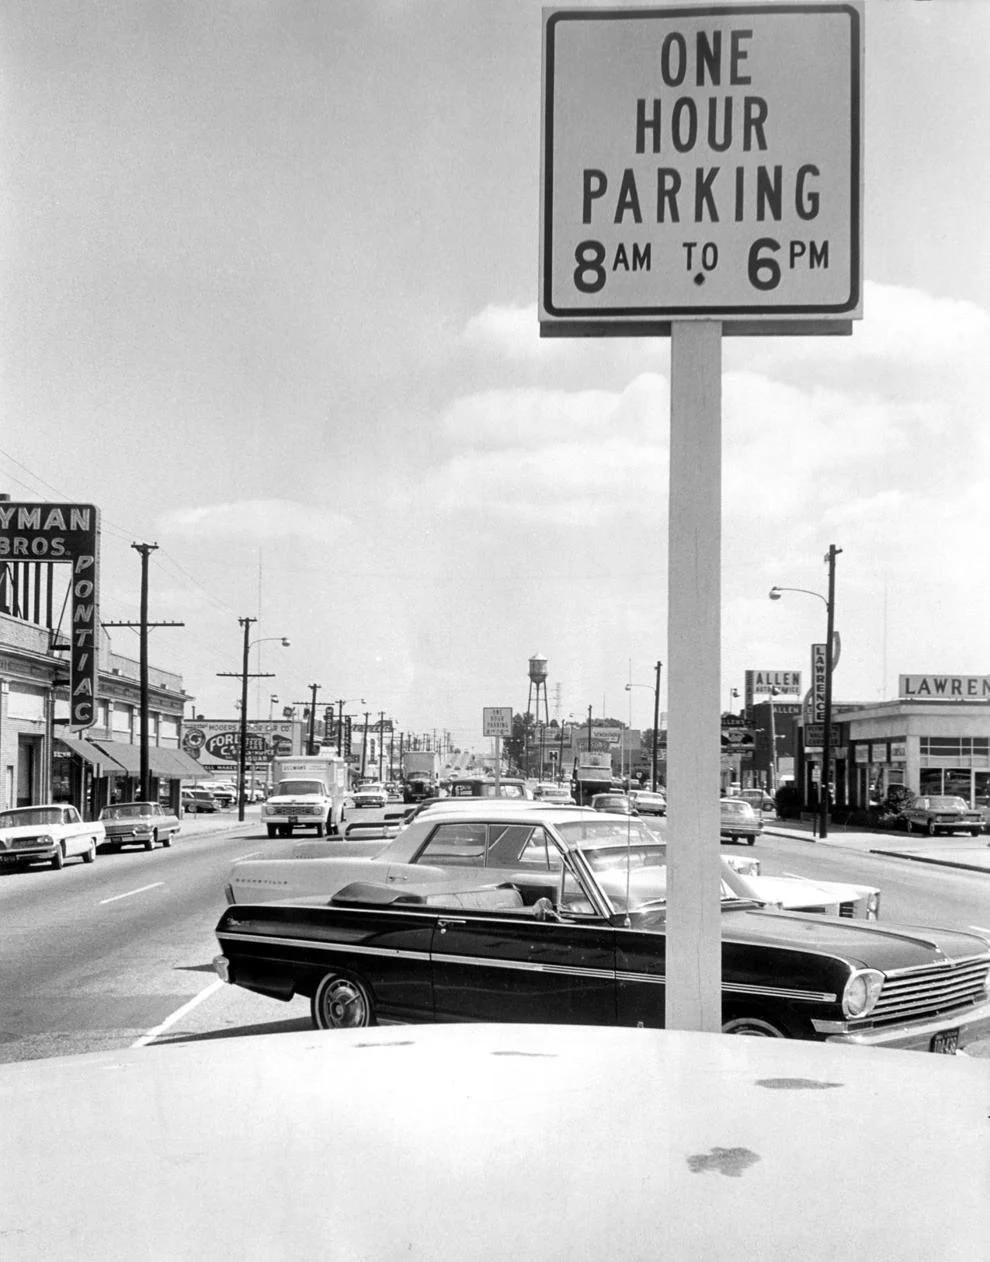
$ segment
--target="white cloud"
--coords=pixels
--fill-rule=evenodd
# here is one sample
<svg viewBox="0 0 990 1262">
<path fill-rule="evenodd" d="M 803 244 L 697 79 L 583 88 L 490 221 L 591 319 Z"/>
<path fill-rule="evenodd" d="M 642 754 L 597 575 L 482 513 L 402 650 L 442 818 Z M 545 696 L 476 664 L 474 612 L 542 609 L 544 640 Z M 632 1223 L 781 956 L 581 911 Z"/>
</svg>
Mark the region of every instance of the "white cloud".
<svg viewBox="0 0 990 1262">
<path fill-rule="evenodd" d="M 235 539 L 240 542 L 263 542 L 281 540 L 301 540 L 317 543 L 336 542 L 349 527 L 349 521 L 330 511 L 288 500 L 248 500 L 244 501 L 175 509 L 160 517 L 161 528 L 180 536 L 196 536 L 208 543 L 214 540 Z"/>
</svg>

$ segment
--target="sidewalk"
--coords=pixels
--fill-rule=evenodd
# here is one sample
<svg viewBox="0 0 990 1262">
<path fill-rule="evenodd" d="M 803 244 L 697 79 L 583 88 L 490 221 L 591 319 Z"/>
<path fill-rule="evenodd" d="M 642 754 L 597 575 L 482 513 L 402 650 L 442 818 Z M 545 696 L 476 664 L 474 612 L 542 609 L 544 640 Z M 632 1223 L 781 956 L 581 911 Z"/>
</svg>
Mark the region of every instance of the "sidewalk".
<svg viewBox="0 0 990 1262">
<path fill-rule="evenodd" d="M 182 827 L 178 837 L 192 838 L 218 834 L 232 831 L 239 827 L 260 828 L 260 808 L 257 803 L 245 807 L 245 820 L 239 824 L 237 805 L 212 813 L 189 813 L 180 815 Z"/>
<path fill-rule="evenodd" d="M 906 834 L 863 831 L 847 828 L 830 822 L 827 839 L 821 841 L 815 836 L 816 826 L 810 821 L 798 820 L 764 821 L 764 833 L 867 853 L 914 860 L 931 864 L 990 873 L 990 838 L 984 835 L 975 838 L 955 835 L 936 838 L 910 836 Z"/>
</svg>

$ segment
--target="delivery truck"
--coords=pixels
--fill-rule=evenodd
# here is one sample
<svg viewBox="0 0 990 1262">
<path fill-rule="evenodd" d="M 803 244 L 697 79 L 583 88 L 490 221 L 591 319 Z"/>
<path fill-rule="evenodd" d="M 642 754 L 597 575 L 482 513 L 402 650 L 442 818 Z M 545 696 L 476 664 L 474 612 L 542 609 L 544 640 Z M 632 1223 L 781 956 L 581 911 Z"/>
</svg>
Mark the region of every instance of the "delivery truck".
<svg viewBox="0 0 990 1262">
<path fill-rule="evenodd" d="M 262 818 L 269 837 L 290 836 L 298 829 L 314 829 L 317 837 L 338 834 L 349 786 L 347 761 L 332 749 L 324 748 L 314 755 L 278 758 L 273 760 L 273 791 L 262 807 Z"/>
</svg>

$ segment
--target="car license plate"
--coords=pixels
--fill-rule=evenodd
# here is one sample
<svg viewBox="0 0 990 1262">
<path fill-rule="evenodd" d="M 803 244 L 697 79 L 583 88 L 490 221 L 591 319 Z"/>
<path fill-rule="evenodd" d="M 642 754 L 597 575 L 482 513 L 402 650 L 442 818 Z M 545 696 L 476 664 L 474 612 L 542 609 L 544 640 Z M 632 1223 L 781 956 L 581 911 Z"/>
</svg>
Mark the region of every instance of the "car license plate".
<svg viewBox="0 0 990 1262">
<path fill-rule="evenodd" d="M 939 1032 L 932 1037 L 930 1047 L 931 1053 L 954 1054 L 958 1049 L 959 1029 L 953 1029 Z"/>
</svg>

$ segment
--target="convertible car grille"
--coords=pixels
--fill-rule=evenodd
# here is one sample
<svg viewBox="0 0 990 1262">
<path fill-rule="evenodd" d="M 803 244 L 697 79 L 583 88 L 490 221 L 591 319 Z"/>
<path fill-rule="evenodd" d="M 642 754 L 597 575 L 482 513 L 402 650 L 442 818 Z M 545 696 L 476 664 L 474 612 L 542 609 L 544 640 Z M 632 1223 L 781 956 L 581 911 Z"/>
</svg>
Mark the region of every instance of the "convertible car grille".
<svg viewBox="0 0 990 1262">
<path fill-rule="evenodd" d="M 984 956 L 977 959 L 963 960 L 948 966 L 919 968 L 896 973 L 885 978 L 880 997 L 871 1015 L 874 1025 L 937 1014 L 969 1006 L 982 1000 L 986 994 L 985 982 L 990 964 Z"/>
</svg>

